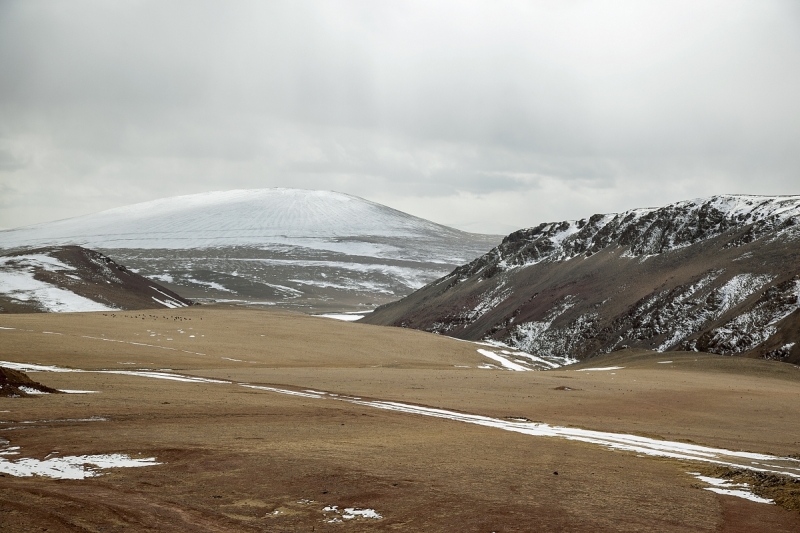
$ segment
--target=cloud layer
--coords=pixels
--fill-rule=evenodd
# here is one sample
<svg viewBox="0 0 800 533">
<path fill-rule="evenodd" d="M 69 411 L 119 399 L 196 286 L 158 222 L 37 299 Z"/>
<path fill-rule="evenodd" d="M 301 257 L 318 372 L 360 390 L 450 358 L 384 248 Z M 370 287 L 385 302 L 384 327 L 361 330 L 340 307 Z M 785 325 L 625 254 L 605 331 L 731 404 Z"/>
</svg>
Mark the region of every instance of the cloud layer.
<svg viewBox="0 0 800 533">
<path fill-rule="evenodd" d="M 361 196 L 434 220 L 474 231 L 503 233 L 546 220 L 557 220 L 719 193 L 800 194 L 800 7 L 793 1 L 547 2 L 230 2 L 40 2 L 28 0 L 0 4 L 0 227 L 14 227 L 165 196 L 220 189 L 279 186 L 337 190 Z"/>
</svg>

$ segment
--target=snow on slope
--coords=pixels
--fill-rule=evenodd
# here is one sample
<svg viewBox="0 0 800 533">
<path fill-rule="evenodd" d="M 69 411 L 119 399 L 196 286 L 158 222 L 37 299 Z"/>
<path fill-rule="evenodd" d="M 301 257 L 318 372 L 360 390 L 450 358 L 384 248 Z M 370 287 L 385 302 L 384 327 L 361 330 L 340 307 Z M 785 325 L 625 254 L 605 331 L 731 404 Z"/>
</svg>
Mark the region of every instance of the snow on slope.
<svg viewBox="0 0 800 533">
<path fill-rule="evenodd" d="M 52 272 L 63 271 L 74 271 L 75 268 L 45 254 L 31 254 L 11 257 L 0 257 L 0 294 L 17 301 L 28 302 L 47 312 L 81 312 L 113 310 L 114 308 L 94 301 L 52 284 L 34 278 L 36 268 Z"/>
<path fill-rule="evenodd" d="M 294 245 L 369 256 L 391 252 L 378 244 L 364 242 L 363 237 L 455 237 L 462 232 L 356 197 L 336 192 L 289 189 L 255 189 L 211 192 L 161 199 L 108 210 L 99 213 L 0 232 L 0 248 L 65 244 L 75 244 L 92 248 L 184 249 L 226 246 L 260 246 L 268 243 Z M 346 242 L 356 236 L 361 242 Z"/>
<path fill-rule="evenodd" d="M 191 303 L 168 289 L 127 269 L 100 253 L 74 246 L 40 248 L 0 256 L 0 313 L 37 312 L 80 312 L 156 308 L 165 307 L 170 308 L 185 307 Z"/>
<path fill-rule="evenodd" d="M 800 303 L 800 196 L 763 196 L 725 195 L 674 203 L 661 208 L 635 209 L 615 214 L 598 214 L 584 220 L 549 223 L 511 233 L 495 249 L 400 301 L 384 306 L 363 320 L 368 323 L 409 327 L 468 339 L 500 341 L 525 352 L 553 356 L 588 357 L 626 347 L 664 351 L 686 349 L 725 354 L 746 354 L 780 360 L 797 360 L 795 324 Z"/>
<path fill-rule="evenodd" d="M 0 231 L 0 250 L 71 244 L 99 250 L 143 276 L 160 281 L 184 296 L 202 301 L 223 301 L 253 305 L 277 305 L 312 312 L 337 312 L 370 309 L 414 291 L 499 244 L 500 236 L 471 234 L 450 228 L 353 196 L 334 192 L 290 189 L 258 189 L 203 193 L 162 199 L 113 209 L 90 215 L 4 231 Z"/>
<path fill-rule="evenodd" d="M 740 244 L 745 244 L 772 232 L 780 233 L 795 227 L 800 219 L 800 196 L 719 195 L 714 197 L 677 202 L 661 208 L 644 208 L 628 210 L 622 213 L 595 215 L 588 219 L 541 224 L 536 227 L 511 233 L 495 252 L 500 270 L 528 266 L 544 261 L 564 261 L 584 254 L 588 256 L 608 246 L 615 244 L 628 247 L 625 257 L 639 257 L 653 255 L 685 247 L 716 236 L 735 228 L 753 224 L 752 230 Z"/>
</svg>

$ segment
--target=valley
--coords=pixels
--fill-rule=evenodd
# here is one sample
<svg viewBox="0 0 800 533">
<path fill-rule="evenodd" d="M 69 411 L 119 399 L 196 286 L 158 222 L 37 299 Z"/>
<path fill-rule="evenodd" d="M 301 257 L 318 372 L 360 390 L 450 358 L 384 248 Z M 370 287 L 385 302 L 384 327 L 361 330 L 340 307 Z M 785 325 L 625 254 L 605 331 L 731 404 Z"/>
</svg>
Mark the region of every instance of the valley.
<svg viewBox="0 0 800 533">
<path fill-rule="evenodd" d="M 0 11 L 0 533 L 800 533 L 800 75 L 800 3 L 789 0 L 730 2 L 524 2 L 210 1 L 3 0 Z"/>
<path fill-rule="evenodd" d="M 154 312 L 5 315 L 0 322 L 4 358 L 49 387 L 93 392 L 0 399 L 2 438 L 8 441 L 0 465 L 6 471 L 0 489 L 5 525 L 16 531 L 33 525 L 67 531 L 78 527 L 156 529 L 160 531 L 362 530 L 509 531 L 588 529 L 603 531 L 745 531 L 766 523 L 775 531 L 794 531 L 800 523 L 791 476 L 800 463 L 786 457 L 796 453 L 800 435 L 790 420 L 797 404 L 800 369 L 784 363 L 690 353 L 657 354 L 628 350 L 569 367 L 536 372 L 485 369 L 479 345 L 400 328 L 386 328 L 272 311 L 202 306 Z M 718 460 L 769 469 L 787 485 L 746 490 L 755 501 L 705 490 L 737 469 L 708 462 L 604 444 L 634 437 L 664 450 L 705 446 L 740 454 Z M 8 476 L 8 466 L 25 458 L 38 461 L 105 454 L 151 461 L 135 468 L 84 466 L 91 476 L 75 480 Z M 593 441 L 575 440 L 568 435 L 591 435 Z M 757 502 L 760 498 L 782 501 L 780 505 Z"/>
<path fill-rule="evenodd" d="M 0 526 L 9 531 L 530 531 L 797 531 L 800 527 L 800 426 L 794 423 L 800 403 L 798 255 L 798 197 L 723 196 L 519 230 L 491 249 L 492 236 L 469 235 L 345 195 L 281 189 L 198 195 L 143 204 L 0 235 L 8 247 L 0 259 L 0 378 Z M 46 247 L 19 246 L 18 238 Z M 95 245 L 109 255 L 75 245 Z"/>
</svg>

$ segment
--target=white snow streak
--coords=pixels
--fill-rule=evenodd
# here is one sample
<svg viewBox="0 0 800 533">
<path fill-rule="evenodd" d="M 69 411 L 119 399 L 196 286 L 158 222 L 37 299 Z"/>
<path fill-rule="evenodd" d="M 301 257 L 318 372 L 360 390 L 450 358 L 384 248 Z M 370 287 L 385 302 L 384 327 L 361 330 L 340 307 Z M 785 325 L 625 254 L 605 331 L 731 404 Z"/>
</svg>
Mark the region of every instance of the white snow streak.
<svg viewBox="0 0 800 533">
<path fill-rule="evenodd" d="M 364 315 L 356 314 L 345 314 L 330 313 L 326 314 L 312 315 L 318 317 L 329 318 L 338 320 L 351 322 L 352 321 L 356 321 L 364 317 Z"/>
<path fill-rule="evenodd" d="M 708 463 L 754 471 L 778 474 L 800 479 L 800 460 L 791 458 L 750 452 L 729 450 L 680 442 L 654 439 L 641 436 L 548 425 L 544 423 L 522 422 L 470 414 L 391 401 L 368 401 L 353 397 L 323 392 L 307 392 L 243 383 L 238 383 L 242 387 L 304 398 L 336 400 L 373 408 L 468 423 L 538 437 L 552 437 L 598 445 L 609 449 L 632 452 L 642 455 Z M 0 362 L 2 366 L 14 365 L 18 368 L 56 369 L 51 371 L 66 371 L 83 372 L 83 370 L 69 370 L 37 365 Z M 167 374 L 155 372 L 95 371 L 99 372 L 118 373 L 164 379 Z M 232 382 L 169 374 L 186 381 L 227 384 Z M 608 371 L 614 367 L 602 367 Z"/>
<path fill-rule="evenodd" d="M 92 370 L 72 369 L 53 366 L 39 365 L 6 361 L 0 361 L 0 366 L 24 372 L 69 372 L 92 373 L 113 374 L 151 378 L 194 383 L 232 383 L 229 381 L 178 374 L 157 371 L 141 370 Z M 79 391 L 82 392 L 95 392 L 93 391 Z"/>
<path fill-rule="evenodd" d="M 504 367 L 514 371 L 529 371 L 530 369 L 519 364 L 510 361 L 504 357 L 488 350 L 478 349 L 477 351 L 481 354 L 491 359 L 500 363 Z"/>
<path fill-rule="evenodd" d="M 749 489 L 749 485 L 745 483 L 736 484 L 728 480 L 704 476 L 696 472 L 687 472 L 702 482 L 713 486 L 704 488 L 704 489 L 719 494 L 738 497 L 759 503 L 774 504 L 774 500 L 760 497 L 756 495 Z"/>
</svg>

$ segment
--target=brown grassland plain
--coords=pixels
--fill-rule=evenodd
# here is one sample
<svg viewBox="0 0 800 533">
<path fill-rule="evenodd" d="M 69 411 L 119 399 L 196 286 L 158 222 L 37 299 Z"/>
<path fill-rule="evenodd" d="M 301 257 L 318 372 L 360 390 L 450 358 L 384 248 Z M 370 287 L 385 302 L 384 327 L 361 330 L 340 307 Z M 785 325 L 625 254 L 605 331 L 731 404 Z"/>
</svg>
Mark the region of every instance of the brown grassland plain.
<svg viewBox="0 0 800 533">
<path fill-rule="evenodd" d="M 118 453 L 157 458 L 159 466 L 104 470 L 101 476 L 79 480 L 57 480 L 41 477 L 0 476 L 0 531 L 787 531 L 800 531 L 800 513 L 789 505 L 767 505 L 705 491 L 686 473 L 703 467 L 671 459 L 653 458 L 557 438 L 531 436 L 453 421 L 388 411 L 341 401 L 293 396 L 238 386 L 240 382 L 297 390 L 310 389 L 365 398 L 398 401 L 495 417 L 522 417 L 555 425 L 634 434 L 753 452 L 788 455 L 800 452 L 800 369 L 788 364 L 685 353 L 620 352 L 582 364 L 623 366 L 615 372 L 577 372 L 573 369 L 538 372 L 514 372 L 476 368 L 487 362 L 473 344 L 417 331 L 357 324 L 288 313 L 206 306 L 179 310 L 101 313 L 2 315 L 0 334 L 0 360 L 94 370 L 169 369 L 176 373 L 229 380 L 235 383 L 189 383 L 106 373 L 27 373 L 35 380 L 54 388 L 94 390 L 98 393 L 45 395 L 32 398 L 0 398 L 0 436 L 21 449 L 21 457 Z M 327 506 L 372 508 L 383 517 L 327 522 L 340 515 L 322 510 Z"/>
</svg>

